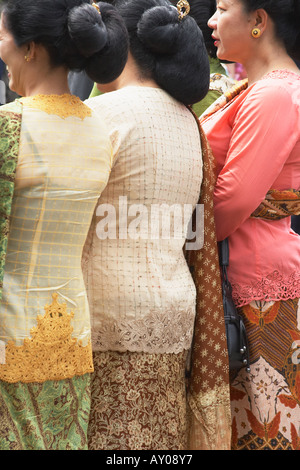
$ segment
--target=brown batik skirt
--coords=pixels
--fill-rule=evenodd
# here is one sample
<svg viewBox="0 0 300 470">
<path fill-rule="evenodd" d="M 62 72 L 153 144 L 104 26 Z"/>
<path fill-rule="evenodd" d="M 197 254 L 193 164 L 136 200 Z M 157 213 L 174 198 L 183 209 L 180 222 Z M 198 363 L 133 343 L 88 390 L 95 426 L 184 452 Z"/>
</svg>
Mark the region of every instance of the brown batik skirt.
<svg viewBox="0 0 300 470">
<path fill-rule="evenodd" d="M 237 450 L 300 450 L 300 334 L 299 325 L 300 319 L 299 298 L 284 301 L 272 302 L 254 302 L 239 309 L 245 320 L 249 340 L 251 369 L 249 374 L 244 368 L 231 381 L 232 439 L 232 449 Z"/>
<path fill-rule="evenodd" d="M 94 365 L 95 369 L 92 382 L 92 402 L 91 413 L 88 431 L 89 450 L 186 450 L 187 430 L 185 373 L 186 359 L 186 351 L 179 354 L 153 354 L 129 352 L 122 353 L 110 352 L 94 352 Z"/>
</svg>

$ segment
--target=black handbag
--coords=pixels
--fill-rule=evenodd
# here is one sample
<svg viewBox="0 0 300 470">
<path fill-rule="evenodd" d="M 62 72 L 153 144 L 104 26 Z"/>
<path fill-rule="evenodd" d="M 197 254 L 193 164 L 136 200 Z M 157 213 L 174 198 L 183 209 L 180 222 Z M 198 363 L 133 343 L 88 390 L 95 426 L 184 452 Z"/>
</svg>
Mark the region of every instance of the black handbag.
<svg viewBox="0 0 300 470">
<path fill-rule="evenodd" d="M 227 272 L 227 268 L 229 264 L 229 247 L 228 240 L 227 238 L 219 243 L 219 251 L 220 265 L 222 269 L 222 289 L 223 303 L 227 341 L 229 361 L 229 368 L 236 371 L 246 367 L 247 371 L 250 372 L 249 350 L 246 330 L 243 319 L 239 314 L 232 298 L 232 287 L 228 279 Z"/>
</svg>

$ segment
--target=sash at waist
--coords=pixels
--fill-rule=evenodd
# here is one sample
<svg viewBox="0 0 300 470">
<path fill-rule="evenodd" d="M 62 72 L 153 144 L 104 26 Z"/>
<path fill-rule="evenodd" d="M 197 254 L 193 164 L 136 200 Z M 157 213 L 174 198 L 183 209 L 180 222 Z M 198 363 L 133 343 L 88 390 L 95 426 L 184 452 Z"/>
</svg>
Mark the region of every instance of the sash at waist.
<svg viewBox="0 0 300 470">
<path fill-rule="evenodd" d="M 271 189 L 267 194 L 265 198 L 258 207 L 251 215 L 252 218 L 260 218 L 268 220 L 277 220 L 294 215 L 300 215 L 300 190 L 296 190 L 292 189 L 280 191 L 279 190 Z"/>
</svg>

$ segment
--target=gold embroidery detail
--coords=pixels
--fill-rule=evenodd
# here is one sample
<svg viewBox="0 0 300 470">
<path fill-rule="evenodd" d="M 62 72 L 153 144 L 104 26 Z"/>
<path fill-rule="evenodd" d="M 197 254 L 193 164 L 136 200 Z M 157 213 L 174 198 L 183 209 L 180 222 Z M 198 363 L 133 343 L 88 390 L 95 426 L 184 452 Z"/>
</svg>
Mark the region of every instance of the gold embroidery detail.
<svg viewBox="0 0 300 470">
<path fill-rule="evenodd" d="M 227 404 L 228 398 L 228 389 L 227 385 L 222 383 L 210 389 L 206 392 L 202 392 L 197 396 L 188 395 L 188 402 L 189 430 L 189 449 L 194 450 L 229 450 L 231 445 L 231 427 L 227 424 L 231 422 L 231 414 L 230 405 Z"/>
<path fill-rule="evenodd" d="M 66 118 L 71 116 L 75 116 L 81 119 L 92 116 L 92 110 L 87 106 L 76 96 L 68 94 L 58 95 L 44 95 L 40 94 L 31 97 L 21 98 L 20 101 L 26 106 L 32 108 L 38 109 L 47 113 L 48 114 L 54 114 L 59 116 L 62 118 Z"/>
<path fill-rule="evenodd" d="M 93 366 L 91 342 L 89 341 L 87 345 L 83 347 L 81 341 L 71 337 L 73 329 L 71 325 L 71 321 L 74 316 L 73 311 L 68 315 L 66 304 L 60 304 L 57 300 L 58 294 L 54 293 L 52 304 L 45 306 L 45 316 L 38 315 L 37 320 L 37 326 L 31 330 L 32 338 L 25 338 L 24 342 L 22 346 L 16 346 L 13 341 L 8 342 L 6 346 L 6 363 L 0 366 L 0 379 L 4 381 L 12 383 L 19 382 L 27 383 L 34 382 L 43 382 L 47 380 L 61 380 L 74 377 L 76 375 L 82 375 L 89 372 L 93 372 Z"/>
</svg>

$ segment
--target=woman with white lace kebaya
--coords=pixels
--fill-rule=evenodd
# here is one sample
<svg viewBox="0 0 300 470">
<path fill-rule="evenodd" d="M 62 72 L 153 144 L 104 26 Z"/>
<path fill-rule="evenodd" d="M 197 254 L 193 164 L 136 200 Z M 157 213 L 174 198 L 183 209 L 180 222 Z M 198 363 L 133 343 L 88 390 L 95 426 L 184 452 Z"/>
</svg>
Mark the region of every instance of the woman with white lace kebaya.
<svg viewBox="0 0 300 470">
<path fill-rule="evenodd" d="M 201 140 L 196 120 L 186 105 L 200 101 L 207 94 L 209 83 L 209 63 L 202 35 L 195 21 L 187 15 L 188 3 L 184 1 L 178 2 L 178 9 L 167 0 L 120 0 L 116 5 L 129 31 L 130 49 L 128 61 L 120 79 L 106 86 L 98 86 L 104 93 L 85 102 L 104 117 L 110 132 L 114 150 L 113 168 L 108 185 L 100 198 L 83 254 L 83 264 L 91 312 L 93 348 L 95 369 L 92 391 L 92 408 L 89 429 L 89 449 L 124 450 L 153 449 L 178 450 L 187 448 L 188 433 L 186 383 L 185 373 L 187 354 L 192 342 L 196 310 L 196 289 L 183 252 L 189 218 L 185 218 L 181 231 L 174 235 L 176 220 L 171 208 L 177 207 L 183 220 L 185 205 L 194 209 L 199 199 L 203 173 Z M 171 233 L 164 232 L 163 226 L 166 221 Z"/>
</svg>

